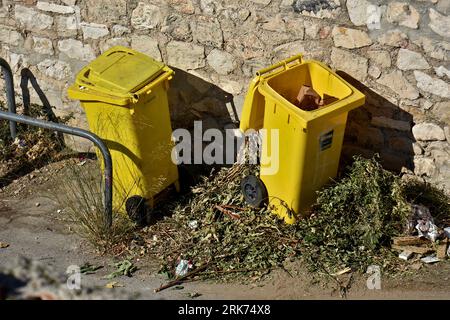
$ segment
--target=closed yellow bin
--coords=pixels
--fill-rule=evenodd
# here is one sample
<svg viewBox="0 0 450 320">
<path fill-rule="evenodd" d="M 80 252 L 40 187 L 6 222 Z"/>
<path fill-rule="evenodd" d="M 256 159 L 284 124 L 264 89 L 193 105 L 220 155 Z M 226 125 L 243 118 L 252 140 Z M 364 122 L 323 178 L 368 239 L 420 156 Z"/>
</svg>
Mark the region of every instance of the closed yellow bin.
<svg viewBox="0 0 450 320">
<path fill-rule="evenodd" d="M 305 214 L 316 198 L 316 191 L 329 182 L 337 173 L 346 124 L 348 112 L 364 104 L 365 96 L 323 64 L 314 60 L 303 61 L 300 54 L 258 72 L 250 85 L 243 107 L 240 126 L 241 131 L 266 129 L 267 134 L 263 135 L 260 160 L 261 164 L 260 180 L 266 188 L 269 205 L 273 207 L 274 211 L 288 223 L 293 223 L 298 215 Z M 294 105 L 299 89 L 305 85 L 311 87 L 323 98 L 329 96 L 334 97 L 334 102 L 312 111 L 305 111 Z M 275 153 L 278 153 L 279 164 L 275 163 L 277 158 Z"/>
<path fill-rule="evenodd" d="M 105 52 L 79 72 L 74 83 L 68 90 L 68 97 L 79 100 L 85 111 L 91 131 L 103 139 L 110 150 L 113 163 L 113 207 L 123 213 L 144 203 L 152 207 L 156 196 L 172 184 L 179 190 L 177 166 L 171 161 L 172 142 L 171 138 L 172 132 L 168 103 L 167 90 L 173 71 L 163 64 L 143 54 L 125 47 L 117 46 Z"/>
</svg>

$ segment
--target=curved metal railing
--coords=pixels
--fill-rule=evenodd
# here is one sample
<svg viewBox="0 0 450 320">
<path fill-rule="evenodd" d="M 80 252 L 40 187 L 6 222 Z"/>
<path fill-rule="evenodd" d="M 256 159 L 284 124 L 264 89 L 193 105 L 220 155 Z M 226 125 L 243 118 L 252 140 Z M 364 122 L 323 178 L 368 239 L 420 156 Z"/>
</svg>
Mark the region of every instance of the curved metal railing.
<svg viewBox="0 0 450 320">
<path fill-rule="evenodd" d="M 104 163 L 104 202 L 106 222 L 109 228 L 112 224 L 112 180 L 113 171 L 111 154 L 105 143 L 98 136 L 91 132 L 86 130 L 61 124 L 54 122 L 37 119 L 24 115 L 20 115 L 16 114 L 16 109 L 14 88 L 12 72 L 10 66 L 4 59 L 0 58 L 0 64 L 4 72 L 8 107 L 8 112 L 0 110 L 0 119 L 4 119 L 10 121 L 10 133 L 12 138 L 15 139 L 17 135 L 17 122 L 25 124 L 55 131 L 84 138 L 89 140 L 97 146 L 101 152 Z M 39 95 L 42 101 L 42 91 Z M 36 90 L 35 86 L 32 87 Z"/>
</svg>

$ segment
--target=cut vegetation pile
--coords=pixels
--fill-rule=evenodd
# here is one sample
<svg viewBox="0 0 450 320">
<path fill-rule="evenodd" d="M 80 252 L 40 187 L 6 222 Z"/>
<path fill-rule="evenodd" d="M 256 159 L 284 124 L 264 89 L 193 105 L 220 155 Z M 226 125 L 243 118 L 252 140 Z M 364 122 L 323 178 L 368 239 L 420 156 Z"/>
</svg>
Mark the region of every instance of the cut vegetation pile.
<svg viewBox="0 0 450 320">
<path fill-rule="evenodd" d="M 295 234 L 295 228 L 283 223 L 265 209 L 257 210 L 246 206 L 240 191 L 240 182 L 242 177 L 257 169 L 244 165 L 236 165 L 229 169 L 223 169 L 217 173 L 212 173 L 213 179 L 206 179 L 192 190 L 192 194 L 184 201 L 166 210 L 173 213 L 172 217 L 163 220 L 143 231 L 149 252 L 155 254 L 160 260 L 162 264 L 162 271 L 171 274 L 180 259 L 192 260 L 196 267 L 208 266 L 202 273 L 203 277 L 214 278 L 223 278 L 233 277 L 238 274 L 262 275 L 272 268 L 279 265 L 289 256 L 297 255 L 299 240 Z"/>
<path fill-rule="evenodd" d="M 354 163 L 344 178 L 320 192 L 311 217 L 299 220 L 295 225 L 286 225 L 267 209 L 253 209 L 246 206 L 240 191 L 240 180 L 246 175 L 258 169 L 239 164 L 210 175 L 215 178 L 206 179 L 193 189 L 191 194 L 182 199 L 175 205 L 162 209 L 163 213 L 173 214 L 142 231 L 148 252 L 155 254 L 161 262 L 161 271 L 173 277 L 175 268 L 181 259 L 192 261 L 194 268 L 206 268 L 197 274 L 205 278 L 228 279 L 242 275 L 261 276 L 291 257 L 301 257 L 310 271 L 328 274 L 350 267 L 354 271 L 365 271 L 368 266 L 375 263 L 388 269 L 398 263 L 397 255 L 389 249 L 393 237 L 403 234 L 411 209 L 409 201 L 419 200 L 420 196 L 411 197 L 409 185 L 404 185 L 399 177 L 381 167 L 377 159 L 355 158 Z M 434 198 L 439 197 L 448 204 L 447 196 L 433 188 Z M 443 215 L 450 216 L 449 210 Z"/>
<path fill-rule="evenodd" d="M 392 254 L 384 249 L 390 246 L 392 238 L 403 233 L 411 210 L 410 204 L 406 200 L 400 179 L 392 173 L 383 169 L 377 159 L 368 160 L 357 158 L 345 177 L 338 182 L 320 192 L 314 210 L 314 216 L 298 222 L 297 236 L 302 239 L 302 251 L 303 257 L 311 271 L 321 271 L 327 273 L 333 273 L 350 266 L 353 270 L 364 271 L 370 265 L 375 262 L 386 267 Z"/>
</svg>

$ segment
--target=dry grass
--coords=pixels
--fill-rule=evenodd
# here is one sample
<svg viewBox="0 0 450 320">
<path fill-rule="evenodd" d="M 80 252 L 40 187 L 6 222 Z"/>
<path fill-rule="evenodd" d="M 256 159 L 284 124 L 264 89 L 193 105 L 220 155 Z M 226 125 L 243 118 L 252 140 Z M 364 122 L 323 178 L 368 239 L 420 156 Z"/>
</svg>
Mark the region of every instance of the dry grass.
<svg viewBox="0 0 450 320">
<path fill-rule="evenodd" d="M 66 176 L 58 187 L 58 193 L 53 195 L 54 200 L 62 207 L 64 216 L 67 221 L 74 224 L 74 231 L 81 236 L 86 239 L 99 250 L 105 250 L 119 243 L 126 241 L 131 237 L 134 225 L 124 214 L 113 208 L 113 223 L 111 228 L 108 227 L 106 219 L 103 201 L 103 184 L 101 178 L 100 169 L 85 168 L 75 161 L 70 161 Z"/>
</svg>

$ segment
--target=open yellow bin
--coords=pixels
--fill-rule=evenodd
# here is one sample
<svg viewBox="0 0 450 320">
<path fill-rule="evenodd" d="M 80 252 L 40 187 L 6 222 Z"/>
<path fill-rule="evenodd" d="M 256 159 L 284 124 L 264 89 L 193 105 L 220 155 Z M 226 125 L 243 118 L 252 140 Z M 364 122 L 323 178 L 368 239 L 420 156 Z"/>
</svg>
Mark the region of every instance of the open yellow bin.
<svg viewBox="0 0 450 320">
<path fill-rule="evenodd" d="M 126 212 L 129 199 L 141 199 L 152 208 L 156 196 L 172 184 L 179 190 L 177 166 L 171 161 L 171 152 L 173 144 L 171 139 L 172 131 L 168 103 L 167 90 L 173 71 L 163 64 L 143 54 L 125 47 L 117 46 L 105 52 L 79 72 L 74 83 L 68 90 L 68 97 L 79 100 L 85 111 L 91 131 L 103 139 L 110 150 L 113 163 L 113 205 L 116 210 Z"/>
<path fill-rule="evenodd" d="M 263 136 L 261 158 L 261 171 L 260 178 L 267 190 L 269 205 L 273 207 L 275 212 L 288 223 L 293 223 L 298 215 L 305 214 L 316 198 L 316 192 L 336 176 L 342 147 L 348 112 L 364 104 L 365 96 L 322 63 L 312 60 L 303 62 L 302 55 L 297 55 L 258 72 L 249 87 L 243 108 L 240 126 L 241 131 L 267 129 L 267 134 Z M 337 98 L 336 101 L 314 111 L 304 111 L 293 104 L 302 85 L 310 86 L 323 98 L 324 94 Z M 274 156 L 271 152 L 274 143 L 278 143 L 278 167 L 274 162 Z M 273 129 L 278 129 L 278 138 L 270 134 Z"/>
</svg>

